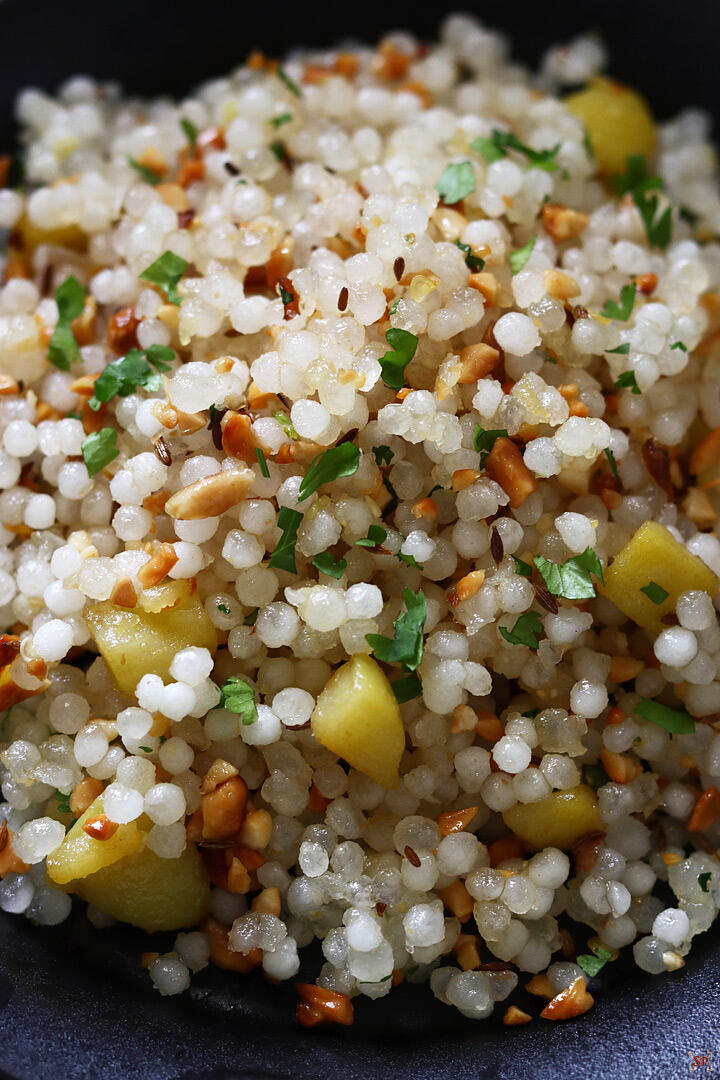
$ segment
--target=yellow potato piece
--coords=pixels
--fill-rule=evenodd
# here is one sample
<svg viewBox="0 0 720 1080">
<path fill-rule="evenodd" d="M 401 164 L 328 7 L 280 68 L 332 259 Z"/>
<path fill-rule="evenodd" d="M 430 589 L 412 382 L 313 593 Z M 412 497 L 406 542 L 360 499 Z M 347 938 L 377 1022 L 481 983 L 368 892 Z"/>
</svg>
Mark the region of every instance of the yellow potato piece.
<svg viewBox="0 0 720 1080">
<path fill-rule="evenodd" d="M 502 816 L 506 825 L 532 848 L 538 850 L 548 846 L 568 849 L 583 835 L 600 829 L 601 825 L 595 792 L 589 787 L 581 784 L 572 789 L 555 791 L 541 800 L 526 804 L 519 803 L 504 812 Z"/>
<path fill-rule="evenodd" d="M 399 707 L 388 680 L 376 661 L 364 654 L 357 654 L 335 672 L 321 692 L 311 719 L 312 732 L 320 743 L 385 788 L 395 788 L 399 781 L 398 768 L 405 746 L 405 734 Z"/>
<path fill-rule="evenodd" d="M 652 115 L 645 101 L 637 91 L 605 77 L 595 77 L 586 88 L 565 98 L 566 108 L 583 122 L 587 130 L 599 171 L 607 175 L 625 173 L 628 156 L 636 154 L 650 158 L 655 150 L 656 130 Z"/>
<path fill-rule="evenodd" d="M 65 885 L 72 881 L 84 878 L 138 851 L 144 843 L 144 835 L 135 821 L 121 825 L 110 839 L 100 841 L 89 836 L 82 830 L 86 821 L 103 813 L 103 798 L 100 794 L 69 831 L 63 843 L 47 858 L 47 875 L 57 885 Z"/>
<path fill-rule="evenodd" d="M 171 581 L 146 592 L 134 609 L 126 609 L 105 601 L 93 605 L 86 610 L 85 615 L 98 648 L 121 692 L 131 698 L 138 682 L 148 672 L 168 679 L 170 665 L 176 652 L 188 646 L 205 647 L 213 654 L 218 646 L 215 630 L 195 591 L 193 581 Z"/>
<path fill-rule="evenodd" d="M 23 215 L 16 227 L 23 239 L 25 248 L 33 250 L 41 244 L 50 244 L 68 248 L 78 251 L 84 251 L 87 245 L 87 236 L 76 223 L 51 229 L 45 229 L 30 221 L 28 217 Z"/>
<path fill-rule="evenodd" d="M 663 526 L 655 522 L 646 522 L 637 531 L 629 542 L 621 549 L 605 572 L 605 585 L 599 590 L 626 615 L 639 625 L 656 635 L 665 628 L 660 618 L 667 613 L 674 611 L 679 594 L 688 590 L 701 590 L 714 596 L 720 588 L 720 580 L 702 560 L 690 552 Z M 653 581 L 668 593 L 667 599 L 656 605 L 641 589 Z"/>
<path fill-rule="evenodd" d="M 203 862 L 195 846 L 190 844 L 177 859 L 164 859 L 146 847 L 106 867 L 79 883 L 75 891 L 85 900 L 117 919 L 148 931 L 175 930 L 196 925 L 209 911 L 210 883 Z"/>
</svg>

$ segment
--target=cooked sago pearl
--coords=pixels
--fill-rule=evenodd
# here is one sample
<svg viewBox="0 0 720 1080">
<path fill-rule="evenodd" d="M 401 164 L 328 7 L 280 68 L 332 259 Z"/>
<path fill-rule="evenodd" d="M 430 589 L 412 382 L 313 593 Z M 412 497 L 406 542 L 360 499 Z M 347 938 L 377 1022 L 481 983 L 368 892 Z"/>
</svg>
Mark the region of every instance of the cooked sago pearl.
<svg viewBox="0 0 720 1080">
<path fill-rule="evenodd" d="M 308 590 L 307 594 L 300 607 L 300 614 L 303 619 L 312 629 L 320 631 L 331 631 L 336 629 L 347 620 L 347 610 L 343 594 L 338 590 L 325 586 L 317 586 Z"/>
<path fill-rule="evenodd" d="M 49 817 L 39 817 L 22 825 L 13 837 L 13 845 L 16 855 L 23 861 L 31 865 L 39 863 L 56 849 L 63 842 L 65 835 L 65 828 L 61 823 Z"/>
<path fill-rule="evenodd" d="M 167 684 L 162 690 L 159 710 L 171 720 L 180 721 L 190 714 L 195 706 L 196 697 L 192 687 L 183 681 Z"/>
<path fill-rule="evenodd" d="M 74 755 L 78 764 L 84 767 L 91 767 L 97 765 L 104 757 L 108 750 L 108 737 L 102 726 L 95 722 L 91 722 L 79 731 L 74 742 Z"/>
<path fill-rule="evenodd" d="M 494 337 L 498 344 L 504 351 L 520 356 L 525 356 L 540 344 L 540 335 L 532 319 L 520 313 L 512 312 L 498 319 L 493 328 Z"/>
<path fill-rule="evenodd" d="M 111 821 L 123 824 L 133 821 L 143 813 L 143 795 L 134 788 L 125 786 L 118 782 L 108 784 L 103 794 L 103 811 Z"/>
<path fill-rule="evenodd" d="M 127 788 L 131 788 L 144 795 L 155 782 L 156 778 L 155 766 L 151 761 L 131 755 L 126 757 L 117 765 L 116 778 L 119 784 Z"/>
<path fill-rule="evenodd" d="M 24 524 L 33 529 L 48 529 L 55 523 L 56 509 L 56 502 L 50 495 L 42 494 L 31 494 L 26 502 L 24 514 Z"/>
<path fill-rule="evenodd" d="M 518 773 L 527 768 L 530 763 L 532 755 L 531 748 L 520 737 L 504 735 L 495 745 L 493 751 L 493 757 L 499 768 L 508 773 Z"/>
<path fill-rule="evenodd" d="M 298 858 L 298 864 L 303 873 L 309 877 L 316 877 L 325 873 L 329 865 L 329 857 L 327 852 L 323 846 L 319 843 L 310 841 L 304 841 L 300 846 Z"/>
<path fill-rule="evenodd" d="M 162 858 L 175 859 L 179 857 L 185 849 L 187 842 L 186 831 L 183 823 L 179 821 L 169 825 L 154 824 L 147 835 L 146 845 Z"/>
<path fill-rule="evenodd" d="M 73 628 L 68 622 L 58 619 L 51 619 L 33 632 L 32 647 L 33 651 L 37 657 L 49 662 L 61 660 L 69 651 L 73 643 Z"/>
<path fill-rule="evenodd" d="M 691 630 L 680 627 L 671 627 L 661 632 L 656 639 L 653 647 L 656 658 L 664 665 L 675 668 L 680 668 L 691 662 L 698 652 L 698 640 Z"/>
<path fill-rule="evenodd" d="M 176 735 L 167 739 L 160 747 L 158 755 L 161 766 L 172 776 L 187 771 L 192 765 L 194 758 L 194 752 L 186 741 Z"/>
<path fill-rule="evenodd" d="M 173 953 L 169 953 L 159 957 L 149 965 L 148 971 L 154 985 L 161 995 L 166 996 L 180 993 L 189 988 L 191 982 L 189 968 Z"/>
<path fill-rule="evenodd" d="M 69 735 L 76 734 L 88 720 L 90 713 L 90 706 L 86 699 L 78 694 L 72 693 L 59 694 L 52 701 L 49 708 L 49 719 L 52 726 L 57 731 Z"/>
<path fill-rule="evenodd" d="M 245 569 L 258 564 L 263 558 L 265 554 L 265 547 L 258 542 L 257 538 L 250 534 L 239 530 L 232 530 L 227 534 L 222 551 L 222 557 L 236 569 Z"/>
<path fill-rule="evenodd" d="M 280 738 L 282 731 L 282 725 L 280 719 L 270 707 L 263 705 L 257 705 L 257 719 L 251 724 L 242 724 L 240 731 L 241 738 L 246 744 L 262 746 L 269 745 L 275 742 Z"/>
<path fill-rule="evenodd" d="M 123 740 L 128 739 L 133 740 L 144 737 L 151 729 L 153 721 L 152 715 L 146 710 L 142 708 L 130 707 L 117 714 L 117 727 L 118 733 Z"/>
<path fill-rule="evenodd" d="M 154 785 L 146 791 L 144 798 L 144 811 L 155 824 L 163 826 L 171 825 L 184 815 L 186 807 L 186 799 L 181 789 L 172 783 L 160 783 Z"/>
<path fill-rule="evenodd" d="M 652 926 L 652 934 L 676 948 L 680 947 L 690 936 L 690 922 L 686 912 L 676 908 L 667 908 L 657 915 Z"/>
<path fill-rule="evenodd" d="M 300 622 L 297 612 L 291 605 L 281 601 L 277 601 L 266 606 L 259 611 L 255 624 L 255 631 L 257 636 L 262 643 L 270 648 L 277 648 L 290 645 L 298 633 Z"/>
<path fill-rule="evenodd" d="M 593 682 L 588 679 L 581 679 L 574 684 L 570 692 L 570 706 L 572 711 L 582 717 L 593 718 L 598 717 L 608 703 L 608 694 L 606 686 L 601 683 Z"/>
<path fill-rule="evenodd" d="M 574 553 L 581 553 L 588 547 L 593 547 L 596 541 L 596 530 L 592 522 L 584 515 L 576 513 L 568 512 L 558 516 L 555 520 L 555 525 L 569 550 Z"/>
<path fill-rule="evenodd" d="M 173 679 L 186 683 L 193 687 L 197 686 L 210 676 L 213 668 L 213 659 L 208 649 L 196 647 L 189 647 L 176 652 L 168 672 Z"/>
<path fill-rule="evenodd" d="M 715 613 L 712 601 L 709 595 L 704 592 L 694 590 L 682 593 L 678 598 L 676 610 L 681 626 L 688 630 L 699 631 L 706 630 L 715 625 Z"/>
<path fill-rule="evenodd" d="M 287 687 L 275 695 L 272 700 L 272 711 L 282 722 L 285 726 L 292 727 L 302 726 L 309 721 L 315 705 L 315 700 L 311 694 L 299 687 Z"/>
<path fill-rule="evenodd" d="M 139 704 L 143 710 L 153 713 L 160 710 L 164 685 L 163 681 L 159 676 L 152 674 L 147 674 L 141 678 L 136 687 L 135 693 Z"/>
</svg>

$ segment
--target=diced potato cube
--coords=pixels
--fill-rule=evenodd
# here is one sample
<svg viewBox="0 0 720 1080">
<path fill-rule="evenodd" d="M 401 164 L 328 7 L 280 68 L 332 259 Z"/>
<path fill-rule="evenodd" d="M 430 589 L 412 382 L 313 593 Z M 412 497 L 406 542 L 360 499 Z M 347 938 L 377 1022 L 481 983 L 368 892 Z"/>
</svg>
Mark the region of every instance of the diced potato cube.
<svg viewBox="0 0 720 1080">
<path fill-rule="evenodd" d="M 190 844 L 176 859 L 161 858 L 147 846 L 80 881 L 75 891 L 84 899 L 115 918 L 148 931 L 173 930 L 194 926 L 205 917 L 209 909 L 210 886 L 207 871 L 196 847 Z"/>
<path fill-rule="evenodd" d="M 312 732 L 320 743 L 382 786 L 393 789 L 398 783 L 398 768 L 405 746 L 405 733 L 398 704 L 388 680 L 376 661 L 364 654 L 357 654 L 335 672 L 321 692 L 311 719 Z"/>
<path fill-rule="evenodd" d="M 122 608 L 104 600 L 87 608 L 85 615 L 98 648 L 121 692 L 129 697 L 133 696 L 136 685 L 145 674 L 152 673 L 168 679 L 170 665 L 176 652 L 188 646 L 205 647 L 213 653 L 218 645 L 215 630 L 195 590 L 194 580 L 170 581 L 145 592 L 135 609 Z"/>
<path fill-rule="evenodd" d="M 144 835 L 135 821 L 119 826 L 116 832 L 108 839 L 100 841 L 86 834 L 82 829 L 86 821 L 103 813 L 103 795 L 96 799 L 68 832 L 62 844 L 47 858 L 47 875 L 54 883 L 62 885 L 91 875 L 140 849 L 144 842 Z"/>
<path fill-rule="evenodd" d="M 645 101 L 638 92 L 613 80 L 600 76 L 591 80 L 586 88 L 567 97 L 565 101 L 566 108 L 583 122 L 587 130 L 599 171 L 608 175 L 625 173 L 627 157 L 631 155 L 642 155 L 650 159 L 655 148 L 656 130 L 652 115 Z"/>
<path fill-rule="evenodd" d="M 541 800 L 526 804 L 518 803 L 503 813 L 503 819 L 506 825 L 532 848 L 538 850 L 551 845 L 567 851 L 582 835 L 601 829 L 596 795 L 592 788 L 582 784 L 572 789 L 555 791 Z"/>
<path fill-rule="evenodd" d="M 23 240 L 24 247 L 31 251 L 41 244 L 50 244 L 78 251 L 84 251 L 87 246 L 88 237 L 76 223 L 51 229 L 45 229 L 31 221 L 27 216 L 23 215 L 16 227 Z"/>
<path fill-rule="evenodd" d="M 632 538 L 615 557 L 605 573 L 605 585 L 599 590 L 626 615 L 639 625 L 656 635 L 663 630 L 662 616 L 675 610 L 678 596 L 688 590 L 701 590 L 714 596 L 720 588 L 720 580 L 701 559 L 690 552 L 663 526 L 655 522 L 646 522 L 637 531 Z M 641 590 L 652 582 L 660 586 L 669 595 L 658 605 Z"/>
</svg>

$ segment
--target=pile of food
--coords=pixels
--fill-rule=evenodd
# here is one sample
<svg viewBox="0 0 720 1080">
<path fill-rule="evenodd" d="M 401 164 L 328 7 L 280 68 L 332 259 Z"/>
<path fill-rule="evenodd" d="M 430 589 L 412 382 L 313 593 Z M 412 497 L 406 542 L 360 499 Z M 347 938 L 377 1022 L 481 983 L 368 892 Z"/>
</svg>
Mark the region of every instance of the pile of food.
<svg viewBox="0 0 720 1080">
<path fill-rule="evenodd" d="M 0 679 L 2 796 L 0 908 L 49 926 L 64 921 L 78 895 L 97 929 L 117 920 L 178 934 L 171 952 L 141 957 L 161 994 L 179 993 L 208 961 L 241 974 L 260 967 L 273 981 L 296 978 L 300 950 L 319 938 L 325 960 L 299 988 L 299 1021 L 352 1023 L 354 996 L 385 997 L 400 981 L 428 982 L 436 997 L 471 1018 L 484 1018 L 520 984 L 541 998 L 542 1017 L 563 1020 L 588 1011 L 591 980 L 627 946 L 645 972 L 675 971 L 720 907 L 720 541 L 720 208 L 716 159 L 698 112 L 658 126 L 638 93 L 600 76 L 604 51 L 590 38 L 550 51 L 536 77 L 508 62 L 505 40 L 466 17 L 449 18 L 435 47 L 395 33 L 374 48 L 295 54 L 282 65 L 259 54 L 179 103 L 128 100 L 117 87 L 74 77 L 54 97 L 29 89 L 18 98 L 23 153 L 1 162 L 0 224 L 6 235 L 0 294 Z M 506 1024 L 528 1023 L 529 1012 L 505 1003 Z"/>
</svg>

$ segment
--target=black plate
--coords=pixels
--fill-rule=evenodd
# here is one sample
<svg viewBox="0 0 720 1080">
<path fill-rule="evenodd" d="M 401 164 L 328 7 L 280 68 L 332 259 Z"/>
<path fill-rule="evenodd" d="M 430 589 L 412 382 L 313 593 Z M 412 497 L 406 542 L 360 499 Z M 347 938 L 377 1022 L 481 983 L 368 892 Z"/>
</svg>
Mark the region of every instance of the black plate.
<svg viewBox="0 0 720 1080">
<path fill-rule="evenodd" d="M 595 1008 L 578 1022 L 554 1025 L 540 1021 L 508 1032 L 498 1020 L 474 1023 L 436 1002 L 425 988 L 402 986 L 383 1002 L 357 1001 L 354 1028 L 305 1032 L 293 1023 L 293 986 L 269 987 L 257 974 L 247 978 L 209 969 L 194 978 L 191 992 L 178 998 L 160 998 L 138 966 L 139 953 L 150 948 L 170 948 L 172 938 L 151 939 L 128 928 L 91 931 L 79 910 L 59 930 L 36 929 L 23 920 L 0 915 L 0 1068 L 10 1080 L 364 1080 L 375 1077 L 391 1080 L 553 1080 L 559 1073 L 567 1080 L 664 1080 L 694 1074 L 698 1079 L 720 1068 L 720 930 L 699 938 L 683 972 L 651 979 L 627 961 L 610 966 L 599 982 Z M 310 37 L 317 46 L 353 36 L 371 39 L 399 24 L 410 24 L 420 36 L 433 37 L 439 18 L 438 7 L 411 5 L 391 9 L 378 3 L 273 2 L 253 11 L 241 0 L 222 3 L 75 0 L 35 3 L 26 0 L 0 0 L 0 146 L 12 145 L 12 98 L 23 85 L 50 87 L 77 71 L 120 80 L 134 93 L 184 92 L 201 80 L 233 68 L 254 47 L 276 55 Z M 588 28 L 600 29 L 611 50 L 613 74 L 643 88 L 659 115 L 666 116 L 686 104 L 699 104 L 720 120 L 719 10 L 717 0 L 680 4 L 673 0 L 556 0 L 550 4 L 497 5 L 493 23 L 511 29 L 517 57 L 535 63 L 546 45 Z"/>
</svg>

